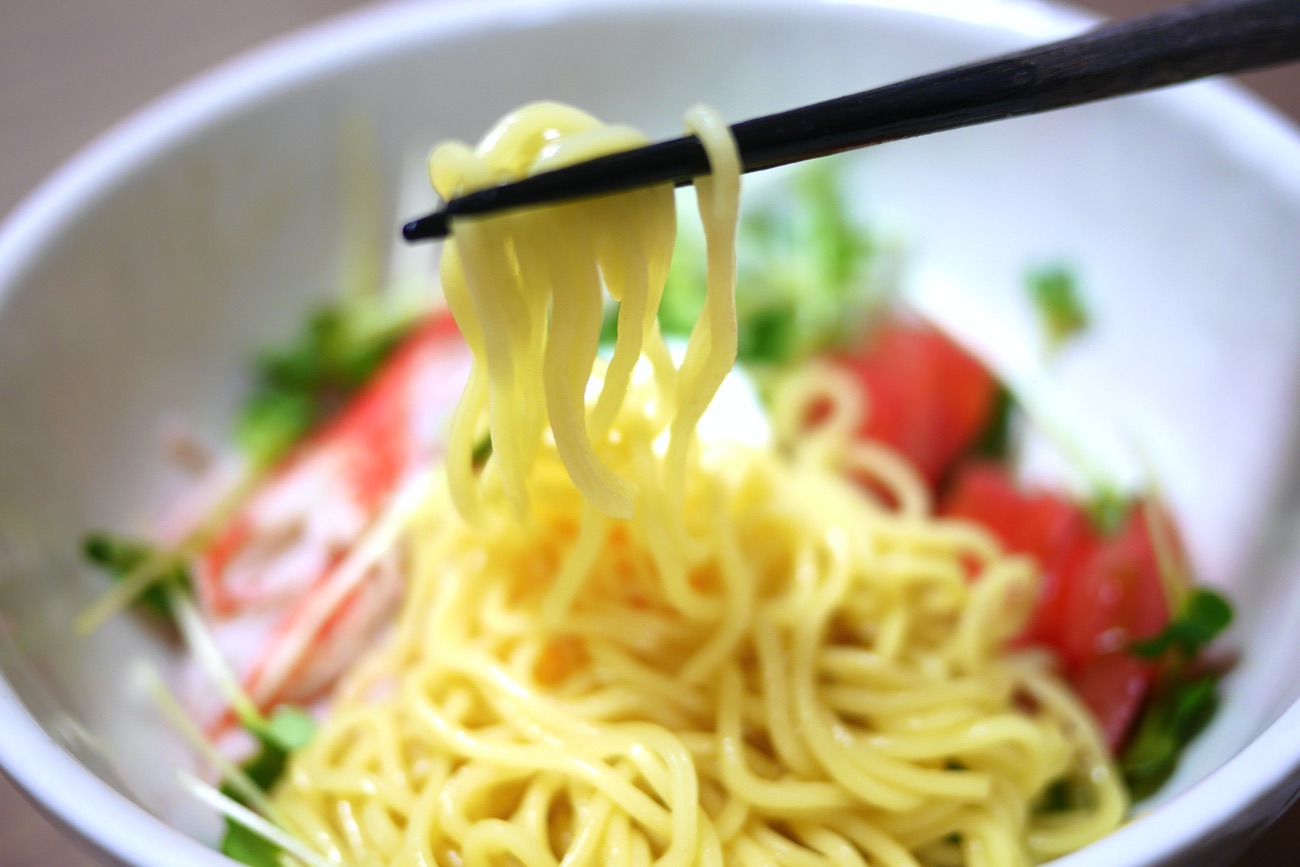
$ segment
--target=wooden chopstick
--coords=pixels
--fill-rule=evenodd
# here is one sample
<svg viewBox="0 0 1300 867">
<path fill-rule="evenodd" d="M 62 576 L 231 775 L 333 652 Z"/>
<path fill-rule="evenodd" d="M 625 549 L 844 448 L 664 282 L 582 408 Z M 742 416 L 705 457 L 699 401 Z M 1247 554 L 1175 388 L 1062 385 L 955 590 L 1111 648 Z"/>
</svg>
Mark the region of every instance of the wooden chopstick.
<svg viewBox="0 0 1300 867">
<path fill-rule="evenodd" d="M 746 173 L 894 140 L 1052 110 L 1220 74 L 1233 73 L 1300 59 L 1300 0 L 1213 0 L 1117 23 L 1108 23 L 1072 38 L 735 124 L 731 126 Z M 401 230 L 408 242 L 446 237 L 455 218 L 605 194 L 664 182 L 683 183 L 709 172 L 707 157 L 697 138 L 686 136 L 587 161 L 450 200 L 444 209 L 408 223 Z"/>
</svg>

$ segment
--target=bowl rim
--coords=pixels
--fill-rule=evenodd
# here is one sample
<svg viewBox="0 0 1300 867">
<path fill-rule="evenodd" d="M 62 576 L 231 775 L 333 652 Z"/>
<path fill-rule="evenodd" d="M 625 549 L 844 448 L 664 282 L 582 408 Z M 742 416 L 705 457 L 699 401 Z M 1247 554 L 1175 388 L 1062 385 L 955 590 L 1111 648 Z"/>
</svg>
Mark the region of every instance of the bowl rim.
<svg viewBox="0 0 1300 867">
<path fill-rule="evenodd" d="M 802 5 L 893 9 L 1003 29 L 1031 39 L 1058 38 L 1102 19 L 1092 13 L 1046 0 L 754 0 L 538 0 L 442 0 L 436 4 L 409 0 L 345 12 L 255 47 L 187 81 L 128 116 L 85 146 L 27 195 L 0 226 L 0 315 L 11 292 L 78 219 L 85 203 L 101 198 L 126 184 L 154 160 L 251 106 L 329 73 L 359 64 L 394 46 L 492 29 L 507 20 L 512 26 L 556 22 L 593 13 L 761 9 L 788 11 Z M 54 741 L 33 717 L 8 683 L 0 676 L 0 768 L 44 815 L 123 863 L 151 867 L 183 863 L 220 867 L 232 861 L 161 820 L 110 786 Z M 1108 864 L 1153 865 L 1190 851 L 1202 841 L 1231 831 L 1240 818 L 1257 811 L 1300 770 L 1300 702 L 1295 703 L 1236 755 L 1168 803 L 1080 851 L 1054 862 L 1062 867 Z M 1256 96 L 1229 82 L 1206 82 L 1149 95 L 1249 156 L 1253 173 L 1279 185 L 1300 202 L 1300 136 L 1290 120 Z"/>
</svg>

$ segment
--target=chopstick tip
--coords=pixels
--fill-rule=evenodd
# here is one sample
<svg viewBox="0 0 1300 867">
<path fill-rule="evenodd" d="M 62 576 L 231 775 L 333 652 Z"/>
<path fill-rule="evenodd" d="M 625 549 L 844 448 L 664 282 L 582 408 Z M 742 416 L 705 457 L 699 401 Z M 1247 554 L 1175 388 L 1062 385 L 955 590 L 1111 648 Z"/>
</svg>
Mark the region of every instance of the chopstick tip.
<svg viewBox="0 0 1300 867">
<path fill-rule="evenodd" d="M 434 240 L 445 238 L 450 232 L 450 223 L 448 215 L 445 211 L 438 211 L 406 223 L 402 229 L 402 235 L 405 240 L 412 243 L 429 240 Z"/>
</svg>

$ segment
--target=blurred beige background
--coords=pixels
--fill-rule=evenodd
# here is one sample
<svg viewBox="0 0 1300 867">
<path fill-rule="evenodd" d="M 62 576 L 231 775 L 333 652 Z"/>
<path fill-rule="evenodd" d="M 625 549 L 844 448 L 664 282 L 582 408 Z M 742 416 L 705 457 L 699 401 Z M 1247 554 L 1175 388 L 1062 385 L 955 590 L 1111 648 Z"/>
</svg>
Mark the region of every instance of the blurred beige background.
<svg viewBox="0 0 1300 867">
<path fill-rule="evenodd" d="M 253 45 L 340 11 L 365 4 L 356 0 L 131 0 L 2 0 L 0 11 L 0 215 L 8 212 L 48 173 L 106 127 L 188 77 Z M 25 803 L 19 794 L 0 777 L 0 867 L 89 867 L 92 862 L 66 842 Z M 1300 809 L 1295 809 L 1238 862 L 1238 866 L 1300 864 Z M 1300 67 L 1247 75 L 1245 82 L 1295 118 L 1300 118 Z M 1173 5 L 1170 0 L 1088 0 L 1079 4 L 1122 18 Z"/>
</svg>

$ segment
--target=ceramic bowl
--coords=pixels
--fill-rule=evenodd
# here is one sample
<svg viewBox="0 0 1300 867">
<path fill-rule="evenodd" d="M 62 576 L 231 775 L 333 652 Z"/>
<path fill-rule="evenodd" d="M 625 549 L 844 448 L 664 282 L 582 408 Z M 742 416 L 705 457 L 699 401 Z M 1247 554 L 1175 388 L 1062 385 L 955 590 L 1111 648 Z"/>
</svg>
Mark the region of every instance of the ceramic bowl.
<svg viewBox="0 0 1300 867">
<path fill-rule="evenodd" d="M 541 97 L 561 99 L 660 136 L 678 132 L 682 110 L 701 100 L 737 120 L 1076 32 L 1092 20 L 1079 12 L 1022 0 L 682 0 L 464 2 L 380 6 L 325 24 L 251 53 L 170 94 L 100 138 L 34 193 L 4 224 L 0 247 L 0 765 L 48 814 L 108 860 L 152 867 L 229 863 L 190 836 L 212 836 L 214 820 L 180 794 L 173 772 L 186 753 L 137 693 L 131 660 L 171 661 L 166 644 L 127 617 L 81 639 L 71 621 L 103 585 L 77 558 L 77 541 L 89 527 L 138 528 L 173 491 L 155 444 L 161 419 L 182 416 L 213 439 L 225 432 L 250 351 L 288 333 L 313 301 L 337 292 L 349 246 L 358 236 L 346 179 L 362 165 L 377 216 L 360 230 L 382 245 L 393 237 L 401 175 L 435 139 L 475 137 L 508 108 Z M 1221 712 L 1164 791 L 1116 834 L 1059 862 L 1064 867 L 1221 863 L 1300 794 L 1300 571 L 1292 536 L 1300 473 L 1291 457 L 1300 389 L 1300 136 L 1241 90 L 1212 82 L 876 148 L 848 162 L 843 179 L 856 212 L 900 242 L 915 278 L 909 291 L 1006 368 L 1036 357 L 1037 339 L 1019 286 L 1027 263 L 1061 257 L 1077 264 L 1092 304 L 1094 328 L 1052 372 L 1054 386 L 1099 443 L 1119 430 L 1176 507 L 1202 578 L 1233 593 L 1240 617 L 1229 641 L 1243 652 Z M 427 191 L 405 200 L 411 215 L 435 204 Z"/>
</svg>

